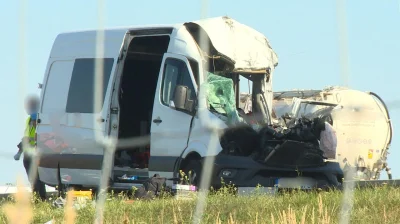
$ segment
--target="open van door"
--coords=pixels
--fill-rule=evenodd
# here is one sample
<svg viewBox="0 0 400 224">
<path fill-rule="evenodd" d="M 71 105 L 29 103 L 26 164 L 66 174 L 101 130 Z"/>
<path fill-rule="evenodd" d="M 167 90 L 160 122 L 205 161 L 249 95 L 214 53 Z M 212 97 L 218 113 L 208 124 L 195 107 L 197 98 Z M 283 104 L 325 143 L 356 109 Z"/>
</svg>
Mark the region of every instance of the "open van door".
<svg viewBox="0 0 400 224">
<path fill-rule="evenodd" d="M 39 113 L 39 123 L 37 127 L 37 141 L 38 149 L 42 154 L 39 167 L 39 178 L 48 185 L 54 186 L 60 183 L 93 187 L 98 186 L 103 162 L 104 147 L 96 141 L 96 136 L 104 136 L 108 135 L 110 115 L 110 97 L 112 93 L 115 74 L 124 50 L 124 39 L 129 37 L 126 30 L 109 30 L 104 32 L 104 54 L 99 58 L 96 54 L 97 47 L 96 40 L 97 35 L 96 31 L 90 31 L 62 34 L 58 35 L 53 45 L 43 82 L 43 89 L 41 97 L 41 107 Z M 94 98 L 95 85 L 100 85 L 101 92 L 100 97 L 100 109 L 96 109 L 94 105 Z M 102 61 L 101 72 L 95 70 L 96 61 Z M 95 77 L 99 75 L 103 73 L 103 79 L 99 78 L 100 83 L 94 83 Z"/>
<path fill-rule="evenodd" d="M 197 85 L 195 79 L 194 74 L 198 74 L 199 71 L 197 62 L 191 61 L 187 58 L 181 55 L 166 53 L 163 58 L 159 76 L 153 109 L 151 129 L 151 154 L 149 164 L 149 175 L 151 176 L 156 173 L 167 178 L 172 178 L 175 162 L 187 145 L 189 134 L 190 124 L 193 117 L 195 101 L 197 93 Z"/>
</svg>

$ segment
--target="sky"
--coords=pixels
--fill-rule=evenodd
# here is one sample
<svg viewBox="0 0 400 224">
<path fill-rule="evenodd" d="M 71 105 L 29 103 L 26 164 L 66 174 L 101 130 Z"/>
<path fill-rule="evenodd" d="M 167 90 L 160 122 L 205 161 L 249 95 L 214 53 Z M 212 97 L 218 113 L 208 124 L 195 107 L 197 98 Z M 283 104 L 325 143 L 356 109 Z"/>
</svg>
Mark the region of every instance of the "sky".
<svg viewBox="0 0 400 224">
<path fill-rule="evenodd" d="M 210 17 L 219 16 L 228 16 L 261 32 L 268 38 L 279 59 L 279 64 L 275 71 L 273 91 L 296 89 L 320 89 L 327 86 L 348 84 L 352 88 L 364 91 L 372 91 L 381 96 L 385 102 L 393 102 L 400 99 L 400 93 L 398 72 L 400 45 L 400 2 L 396 0 L 375 1 L 367 0 L 353 0 L 346 3 L 338 17 L 338 3 L 333 0 L 274 1 L 266 0 L 229 1 L 225 0 L 212 1 L 208 0 L 203 8 L 201 1 L 185 1 L 177 0 L 148 2 L 127 0 L 105 1 L 103 18 L 98 16 L 98 1 L 93 0 L 43 1 L 5 1 L 0 9 L 0 26 L 3 30 L 0 36 L 0 61 L 2 69 L 0 73 L 0 81 L 2 92 L 0 99 L 3 104 L 0 114 L 3 119 L 3 127 L 0 131 L 2 142 L 0 146 L 0 185 L 7 183 L 14 183 L 19 173 L 27 180 L 22 162 L 12 160 L 23 132 L 23 128 L 26 115 L 23 109 L 23 98 L 30 93 L 40 94 L 36 84 L 42 82 L 50 51 L 55 37 L 62 32 L 86 29 L 94 29 L 99 26 L 99 17 L 106 27 L 112 27 L 136 25 L 178 23 L 200 19 L 203 14 Z M 395 133 L 400 126 L 399 101 L 389 105 L 394 131 L 394 136 L 390 150 L 389 161 L 394 178 L 400 178 L 400 165 L 397 161 L 400 157 L 400 136 Z M 347 64 L 347 70 L 341 69 L 343 59 Z M 385 171 L 381 176 L 386 179 Z"/>
</svg>

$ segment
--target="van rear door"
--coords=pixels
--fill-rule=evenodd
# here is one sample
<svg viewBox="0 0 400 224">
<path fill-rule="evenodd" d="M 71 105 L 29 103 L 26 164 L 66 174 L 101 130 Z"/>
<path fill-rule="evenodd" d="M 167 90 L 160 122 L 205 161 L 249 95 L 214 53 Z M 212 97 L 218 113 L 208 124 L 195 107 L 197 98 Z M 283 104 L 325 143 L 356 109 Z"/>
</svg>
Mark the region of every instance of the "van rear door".
<svg viewBox="0 0 400 224">
<path fill-rule="evenodd" d="M 105 30 L 104 35 L 104 52 L 98 51 L 100 44 L 96 44 L 97 36 L 96 31 L 90 31 L 62 34 L 57 37 L 53 46 L 43 84 L 42 100 L 39 115 L 40 122 L 37 127 L 38 145 L 42 153 L 39 169 L 39 175 L 41 180 L 50 185 L 58 184 L 58 167 L 60 167 L 61 182 L 66 184 L 98 187 L 103 161 L 104 147 L 96 141 L 96 136 L 102 137 L 106 136 L 108 132 L 110 112 L 110 96 L 112 95 L 114 79 L 127 30 Z M 100 107 L 95 108 L 95 94 L 99 96 Z M 100 62 L 99 71 L 95 69 L 96 62 Z M 99 92 L 94 94 L 97 84 Z M 94 82 L 97 75 L 99 82 Z"/>
</svg>

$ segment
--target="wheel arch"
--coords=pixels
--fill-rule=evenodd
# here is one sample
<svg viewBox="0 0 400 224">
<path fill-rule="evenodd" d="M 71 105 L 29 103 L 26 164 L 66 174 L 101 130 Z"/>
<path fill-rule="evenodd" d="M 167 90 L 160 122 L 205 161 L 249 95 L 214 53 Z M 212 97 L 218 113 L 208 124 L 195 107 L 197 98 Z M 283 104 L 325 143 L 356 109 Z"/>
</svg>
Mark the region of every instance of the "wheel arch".
<svg viewBox="0 0 400 224">
<path fill-rule="evenodd" d="M 180 165 L 179 169 L 181 170 L 183 169 L 188 165 L 189 161 L 194 160 L 199 160 L 203 157 L 196 151 L 192 151 L 188 153 L 183 159 Z"/>
</svg>

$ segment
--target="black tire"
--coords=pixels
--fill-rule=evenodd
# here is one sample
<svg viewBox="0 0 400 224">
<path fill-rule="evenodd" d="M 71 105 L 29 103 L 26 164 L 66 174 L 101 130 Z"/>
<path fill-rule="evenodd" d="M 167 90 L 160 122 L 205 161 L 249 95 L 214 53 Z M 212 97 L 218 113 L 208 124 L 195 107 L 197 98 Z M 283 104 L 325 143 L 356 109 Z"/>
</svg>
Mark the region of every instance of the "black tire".
<svg viewBox="0 0 400 224">
<path fill-rule="evenodd" d="M 197 187 L 198 188 L 200 183 L 201 177 L 202 165 L 200 161 L 198 160 L 190 160 L 186 166 L 183 170 L 183 171 L 189 180 L 189 183 Z"/>
</svg>

